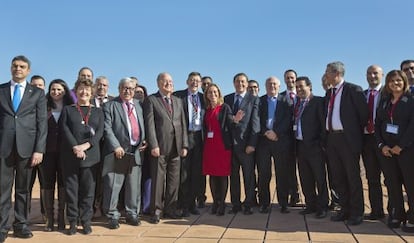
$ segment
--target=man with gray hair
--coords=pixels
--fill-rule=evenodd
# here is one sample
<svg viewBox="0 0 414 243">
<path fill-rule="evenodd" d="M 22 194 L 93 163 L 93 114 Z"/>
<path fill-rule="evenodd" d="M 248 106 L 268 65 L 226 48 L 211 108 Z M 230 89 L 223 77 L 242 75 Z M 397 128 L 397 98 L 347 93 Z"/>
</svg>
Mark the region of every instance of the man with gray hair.
<svg viewBox="0 0 414 243">
<path fill-rule="evenodd" d="M 117 209 L 119 194 L 123 184 L 125 183 L 125 188 L 124 192 L 126 217 L 126 223 L 135 226 L 140 225 L 139 215 L 141 199 L 141 169 L 142 163 L 141 152 L 146 148 L 144 122 L 142 109 L 138 100 L 134 99 L 135 83 L 131 78 L 124 78 L 120 80 L 118 88 L 119 92 L 119 96 L 104 105 L 103 108 L 105 119 L 104 147 L 103 152 L 104 156 L 103 175 L 103 209 L 109 219 L 108 226 L 111 230 L 119 228 L 119 221 L 120 213 Z"/>
<path fill-rule="evenodd" d="M 325 127 L 327 135 L 326 138 L 326 149 L 334 186 L 339 196 L 339 201 L 341 209 L 337 214 L 331 217 L 331 221 L 342 221 L 347 220 L 347 225 L 358 225 L 362 223 L 364 210 L 364 203 L 359 161 L 363 145 L 363 139 L 364 129 L 368 120 L 368 108 L 366 104 L 366 100 L 361 87 L 344 81 L 345 68 L 343 62 L 332 62 L 327 65 L 325 73 L 327 81 L 332 87 L 326 92 L 325 105 L 326 122 Z"/>
</svg>

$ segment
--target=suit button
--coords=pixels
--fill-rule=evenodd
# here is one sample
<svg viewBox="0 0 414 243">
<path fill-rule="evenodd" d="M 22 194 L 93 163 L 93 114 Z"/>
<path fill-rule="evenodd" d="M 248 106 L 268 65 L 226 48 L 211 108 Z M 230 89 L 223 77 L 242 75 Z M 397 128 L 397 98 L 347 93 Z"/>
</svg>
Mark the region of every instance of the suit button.
<svg viewBox="0 0 414 243">
<path fill-rule="evenodd" d="M 16 119 L 19 117 L 16 115 L 15 118 Z"/>
</svg>

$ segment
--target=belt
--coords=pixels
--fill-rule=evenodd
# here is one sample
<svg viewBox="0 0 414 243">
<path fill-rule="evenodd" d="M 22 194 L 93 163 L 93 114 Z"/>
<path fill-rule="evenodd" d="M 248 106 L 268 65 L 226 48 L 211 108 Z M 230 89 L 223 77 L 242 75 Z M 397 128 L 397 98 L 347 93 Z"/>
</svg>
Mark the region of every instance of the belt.
<svg viewBox="0 0 414 243">
<path fill-rule="evenodd" d="M 345 132 L 342 130 L 331 130 L 333 131 L 328 131 L 328 134 L 340 134 Z"/>
</svg>

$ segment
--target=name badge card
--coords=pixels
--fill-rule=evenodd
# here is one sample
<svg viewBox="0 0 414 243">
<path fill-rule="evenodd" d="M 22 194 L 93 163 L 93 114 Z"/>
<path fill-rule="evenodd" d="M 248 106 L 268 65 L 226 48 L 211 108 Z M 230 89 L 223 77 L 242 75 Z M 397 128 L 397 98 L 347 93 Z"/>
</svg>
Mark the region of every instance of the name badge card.
<svg viewBox="0 0 414 243">
<path fill-rule="evenodd" d="M 390 124 L 388 123 L 386 127 L 386 132 L 392 134 L 398 134 L 399 126 L 394 124 Z"/>
<path fill-rule="evenodd" d="M 214 134 L 214 132 L 208 132 L 207 134 L 207 138 L 213 138 Z"/>
</svg>

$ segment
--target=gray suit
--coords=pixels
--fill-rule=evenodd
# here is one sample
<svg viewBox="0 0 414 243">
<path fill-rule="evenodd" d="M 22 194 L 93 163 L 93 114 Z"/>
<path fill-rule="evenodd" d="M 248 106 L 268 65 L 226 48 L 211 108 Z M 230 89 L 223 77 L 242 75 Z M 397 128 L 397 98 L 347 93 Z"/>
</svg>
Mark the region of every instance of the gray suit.
<svg viewBox="0 0 414 243">
<path fill-rule="evenodd" d="M 179 152 L 184 148 L 188 148 L 188 140 L 185 116 L 181 99 L 171 95 L 172 105 L 172 113 L 169 112 L 161 94 L 158 92 L 147 97 L 144 102 L 144 115 L 147 135 L 148 149 L 151 150 L 158 147 L 160 150 L 160 157 L 150 157 L 151 163 L 152 192 L 151 203 L 151 211 L 160 210 L 173 215 L 177 203 L 179 182 L 180 178 L 180 161 Z M 164 184 L 166 184 L 165 193 L 164 197 Z"/>
<path fill-rule="evenodd" d="M 4 230 L 7 223 L 11 206 L 11 196 L 13 181 L 15 178 L 15 221 L 13 224 L 14 230 L 20 230 L 27 227 L 29 187 L 31 177 L 32 169 L 28 164 L 30 158 L 34 152 L 44 153 L 46 148 L 47 126 L 47 121 L 46 98 L 42 90 L 27 84 L 18 110 L 14 112 L 11 99 L 11 81 L 0 86 L 0 188 L 0 230 Z M 14 179 L 14 172 L 16 175 Z"/>
<path fill-rule="evenodd" d="M 128 217 L 136 218 L 139 214 L 141 199 L 141 170 L 142 162 L 139 147 L 145 139 L 145 134 L 143 112 L 138 100 L 133 100 L 140 131 L 139 141 L 135 145 L 131 145 L 128 127 L 128 118 L 123 106 L 123 102 L 119 96 L 113 100 L 106 103 L 103 107 L 105 118 L 105 123 L 104 146 L 103 150 L 104 160 L 103 170 L 105 174 L 103 174 L 103 209 L 109 218 L 119 219 L 120 214 L 117 209 L 119 194 L 123 184 L 125 181 L 125 209 Z M 116 169 L 116 163 L 121 162 L 112 154 L 117 147 L 122 147 L 125 151 L 135 155 L 135 163 L 131 165 L 128 172 L 123 172 Z"/>
</svg>

